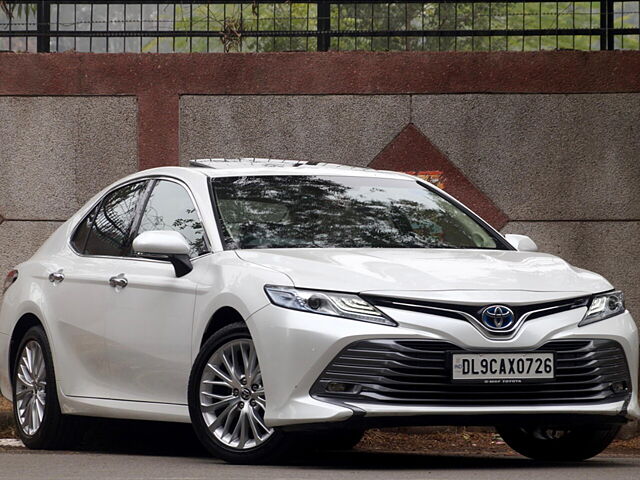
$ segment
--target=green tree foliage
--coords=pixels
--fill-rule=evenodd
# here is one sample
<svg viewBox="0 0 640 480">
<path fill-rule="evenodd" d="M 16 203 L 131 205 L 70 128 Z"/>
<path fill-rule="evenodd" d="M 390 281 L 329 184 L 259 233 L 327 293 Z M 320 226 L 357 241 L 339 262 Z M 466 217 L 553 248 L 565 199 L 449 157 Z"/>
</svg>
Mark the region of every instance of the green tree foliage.
<svg viewBox="0 0 640 480">
<path fill-rule="evenodd" d="M 330 9 L 330 50 L 359 50 L 382 51 L 413 50 L 440 51 L 454 50 L 467 51 L 489 51 L 502 50 L 525 51 L 553 49 L 599 50 L 600 35 L 569 35 L 567 29 L 599 29 L 601 19 L 601 2 L 499 2 L 419 3 L 391 2 L 351 3 L 345 1 L 332 3 Z M 315 51 L 318 45 L 318 3 L 303 3 L 290 0 L 269 3 L 255 2 L 215 4 L 160 3 L 152 14 L 138 13 L 138 22 L 153 28 L 158 19 L 162 28 L 186 32 L 183 37 L 144 37 L 137 47 L 146 52 L 208 52 L 236 51 L 255 52 L 288 51 Z M 640 2 L 614 2 L 613 28 L 638 28 L 640 24 Z M 0 0 L 0 29 L 3 16 L 19 23 L 35 16 L 37 4 L 16 3 L 10 0 Z M 112 26 L 124 25 L 126 12 L 119 21 L 99 13 L 99 1 L 93 10 L 86 4 L 78 4 L 76 11 L 86 24 L 88 18 L 100 22 L 109 21 Z M 640 34 L 615 36 L 615 48 L 640 49 Z M 428 31 L 431 35 L 405 36 L 401 35 L 379 36 L 366 35 L 367 31 Z M 517 30 L 551 30 L 547 35 L 504 35 Z M 212 32 L 210 37 L 188 35 L 189 31 Z M 122 5 L 112 5 L 111 12 L 122 10 Z M 129 12 L 137 10 L 132 3 Z M 452 35 L 438 32 L 457 32 Z"/>
<path fill-rule="evenodd" d="M 552 49 L 596 50 L 600 48 L 600 36 L 569 35 L 562 30 L 600 28 L 600 2 L 542 2 L 430 3 L 376 2 L 361 4 L 343 2 L 331 4 L 330 22 L 331 31 L 345 32 L 346 36 L 331 36 L 331 50 L 363 50 L 384 51 L 407 50 L 459 50 L 463 51 L 502 50 L 525 51 Z M 316 4 L 290 2 L 286 1 L 266 4 L 180 5 L 175 6 L 175 30 L 201 30 L 219 33 L 219 37 L 209 38 L 184 37 L 177 39 L 159 39 L 165 50 L 186 51 L 307 51 L 317 49 L 318 8 Z M 373 31 L 457 31 L 456 36 L 348 36 L 350 32 Z M 628 14 L 624 10 L 625 2 L 618 2 L 614 18 L 615 28 L 638 28 L 638 8 Z M 471 35 L 473 31 L 495 32 L 510 30 L 554 30 L 553 35 Z M 616 37 L 616 48 L 639 49 L 639 35 L 621 36 Z M 256 32 L 293 31 L 312 32 L 313 36 L 295 36 L 255 37 L 249 33 Z M 159 41 L 153 40 L 146 45 L 146 51 L 156 51 Z M 173 10 L 165 15 L 174 15 Z"/>
</svg>

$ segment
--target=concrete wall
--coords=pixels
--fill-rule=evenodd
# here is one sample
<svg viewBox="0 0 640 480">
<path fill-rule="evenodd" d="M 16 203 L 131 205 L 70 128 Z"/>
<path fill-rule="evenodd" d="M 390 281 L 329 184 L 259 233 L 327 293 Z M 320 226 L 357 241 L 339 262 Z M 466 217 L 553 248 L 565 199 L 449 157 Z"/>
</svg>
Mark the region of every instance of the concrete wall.
<svg viewBox="0 0 640 480">
<path fill-rule="evenodd" d="M 246 95 L 242 96 L 182 96 L 180 102 L 180 155 L 182 164 L 194 158 L 243 156 L 250 157 L 306 159 L 366 166 L 410 122 L 410 97 L 406 95 Z"/>
<path fill-rule="evenodd" d="M 95 193 L 110 183 L 127 174 L 137 170 L 136 97 L 38 97 L 0 96 L 0 271 L 3 276 L 14 265 L 28 258 L 53 231 Z"/>
</svg>

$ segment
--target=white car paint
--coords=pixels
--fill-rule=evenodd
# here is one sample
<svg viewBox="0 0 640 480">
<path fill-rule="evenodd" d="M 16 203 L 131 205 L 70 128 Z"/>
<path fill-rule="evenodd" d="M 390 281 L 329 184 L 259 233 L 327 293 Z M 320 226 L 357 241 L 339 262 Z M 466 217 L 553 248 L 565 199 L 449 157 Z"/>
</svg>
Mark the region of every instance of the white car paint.
<svg viewBox="0 0 640 480">
<path fill-rule="evenodd" d="M 208 178 L 219 176 L 262 175 L 334 175 L 379 178 L 408 178 L 398 173 L 311 166 L 270 168 L 255 166 L 243 168 L 217 169 L 168 167 L 138 172 L 103 190 L 58 229 L 29 260 L 17 266 L 20 279 L 6 291 L 0 316 L 0 388 L 4 397 L 11 398 L 9 375 L 9 343 L 17 321 L 27 313 L 41 320 L 51 344 L 63 413 L 109 417 L 188 422 L 187 383 L 191 367 L 213 313 L 226 306 L 234 309 L 245 319 L 256 345 L 264 379 L 267 402 L 266 423 L 275 426 L 346 420 L 354 414 L 349 407 L 312 398 L 308 391 L 329 362 L 347 345 L 360 339 L 399 338 L 445 340 L 466 349 L 506 351 L 536 348 L 552 339 L 604 338 L 618 341 L 624 349 L 631 372 L 633 392 L 638 392 L 638 331 L 629 312 L 578 329 L 586 308 L 549 315 L 524 323 L 512 339 L 498 341 L 489 338 L 468 322 L 417 312 L 381 309 L 399 324 L 393 327 L 284 309 L 271 304 L 263 289 L 266 284 L 349 292 L 365 292 L 404 298 L 468 304 L 506 303 L 516 305 L 566 299 L 611 290 L 612 285 L 599 275 L 577 268 L 552 255 L 521 251 L 394 249 L 300 249 L 224 250 L 209 193 Z M 194 260 L 191 274 L 177 279 L 170 263 L 145 259 L 79 256 L 68 244 L 77 224 L 106 193 L 132 180 L 144 178 L 169 178 L 186 186 L 195 202 L 212 251 Z M 619 402 L 594 405 L 500 406 L 500 412 L 533 413 L 595 413 L 613 415 L 626 412 L 628 418 L 640 418 L 637 393 L 626 406 Z M 494 407 L 451 407 L 355 404 L 369 416 L 389 416 L 497 413 Z M 130 283 L 125 289 L 110 288 L 108 278 L 125 273 Z M 64 282 L 49 282 L 50 273 L 63 272 Z"/>
<path fill-rule="evenodd" d="M 575 269 L 563 260 L 548 254 L 490 250 L 367 249 L 256 249 L 236 251 L 242 259 L 286 274 L 296 287 L 342 291 L 415 292 L 424 291 L 416 298 L 430 298 L 430 292 L 435 291 L 443 292 L 474 291 L 480 286 L 491 285 L 492 291 L 553 292 L 553 298 L 561 299 L 564 291 L 568 297 L 609 290 L 613 287 L 599 275 Z M 524 295 L 523 302 L 533 302 Z"/>
</svg>

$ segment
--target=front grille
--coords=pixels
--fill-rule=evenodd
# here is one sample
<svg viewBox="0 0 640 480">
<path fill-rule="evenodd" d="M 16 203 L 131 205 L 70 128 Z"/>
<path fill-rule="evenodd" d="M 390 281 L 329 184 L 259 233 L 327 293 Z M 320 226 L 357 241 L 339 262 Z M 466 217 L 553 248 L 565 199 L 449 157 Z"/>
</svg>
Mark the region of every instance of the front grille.
<svg viewBox="0 0 640 480">
<path fill-rule="evenodd" d="M 609 340 L 570 340 L 549 342 L 537 350 L 556 353 L 555 379 L 541 382 L 512 384 L 451 383 L 450 352 L 465 352 L 460 348 L 448 342 L 424 340 L 384 340 L 362 341 L 351 344 L 340 353 L 324 371 L 311 390 L 312 395 L 355 402 L 390 404 L 446 406 L 539 405 L 598 403 L 623 399 L 629 395 L 631 384 L 628 367 L 623 349 L 617 342 Z M 327 391 L 335 384 L 345 384 L 348 392 Z"/>
<path fill-rule="evenodd" d="M 521 305 L 512 305 L 508 304 L 500 305 L 508 308 L 513 312 L 515 321 L 511 327 L 500 331 L 490 330 L 482 323 L 482 311 L 490 305 L 484 304 L 469 305 L 438 302 L 422 300 L 408 299 L 360 294 L 364 299 L 376 306 L 417 312 L 469 321 L 476 326 L 479 326 L 482 333 L 492 339 L 511 339 L 523 322 L 549 315 L 590 306 L 591 296 L 586 296 L 540 303 Z"/>
</svg>

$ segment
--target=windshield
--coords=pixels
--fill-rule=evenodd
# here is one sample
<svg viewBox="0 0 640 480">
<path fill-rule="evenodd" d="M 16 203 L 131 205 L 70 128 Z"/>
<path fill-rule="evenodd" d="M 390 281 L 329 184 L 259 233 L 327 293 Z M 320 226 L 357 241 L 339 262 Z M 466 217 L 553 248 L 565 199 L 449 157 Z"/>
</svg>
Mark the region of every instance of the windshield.
<svg viewBox="0 0 640 480">
<path fill-rule="evenodd" d="M 226 247 L 232 249 L 293 248 L 455 248 L 505 249 L 494 236 L 469 215 L 446 199 L 413 180 L 339 176 L 253 176 L 212 178 L 213 191 Z"/>
</svg>

